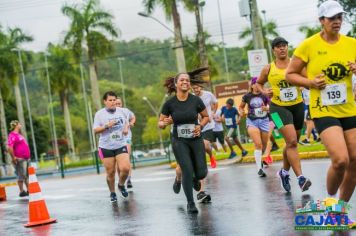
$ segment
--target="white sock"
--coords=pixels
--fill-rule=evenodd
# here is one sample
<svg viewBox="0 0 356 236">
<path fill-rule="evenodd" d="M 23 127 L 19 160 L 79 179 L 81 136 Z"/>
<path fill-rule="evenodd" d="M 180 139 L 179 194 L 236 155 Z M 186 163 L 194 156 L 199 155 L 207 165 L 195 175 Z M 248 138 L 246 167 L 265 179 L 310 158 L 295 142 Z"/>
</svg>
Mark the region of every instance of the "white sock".
<svg viewBox="0 0 356 236">
<path fill-rule="evenodd" d="M 257 169 L 258 170 L 262 169 L 261 168 L 262 151 L 263 150 L 255 150 L 254 153 L 256 163 Z"/>
</svg>

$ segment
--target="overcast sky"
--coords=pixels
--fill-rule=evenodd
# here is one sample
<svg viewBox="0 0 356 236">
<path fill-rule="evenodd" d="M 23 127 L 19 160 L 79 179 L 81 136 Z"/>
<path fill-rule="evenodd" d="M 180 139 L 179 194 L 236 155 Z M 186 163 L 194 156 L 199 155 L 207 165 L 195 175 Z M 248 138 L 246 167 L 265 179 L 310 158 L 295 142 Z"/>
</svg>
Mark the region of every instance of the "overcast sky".
<svg viewBox="0 0 356 236">
<path fill-rule="evenodd" d="M 34 42 L 24 45 L 25 48 L 40 51 L 44 50 L 49 42 L 60 43 L 66 31 L 69 27 L 69 19 L 61 14 L 60 8 L 65 2 L 70 3 L 80 3 L 83 1 L 75 0 L 68 1 L 58 0 L 0 0 L 0 24 L 4 27 L 13 27 L 17 26 L 23 29 L 27 33 L 34 37 Z M 318 24 L 317 15 L 317 0 L 257 0 L 259 11 L 265 10 L 267 21 L 274 20 L 277 24 L 279 33 L 295 46 L 303 39 L 303 35 L 297 30 L 300 25 L 306 25 L 313 26 Z M 163 39 L 172 37 L 172 33 L 151 19 L 138 16 L 136 12 L 143 11 L 142 0 L 101 0 L 101 5 L 115 16 L 114 22 L 116 26 L 121 32 L 120 40 L 130 40 L 139 37 L 145 37 L 153 39 Z M 239 14 L 238 0 L 220 0 L 223 29 L 227 46 L 241 46 L 245 43 L 238 39 L 238 33 L 248 26 L 249 22 Z M 218 13 L 217 0 L 207 0 L 203 12 L 204 29 L 209 32 L 212 36 L 211 40 L 215 42 L 221 42 L 221 38 Z M 189 13 L 180 6 L 179 10 L 181 17 L 183 34 L 193 36 L 196 32 L 195 18 L 193 13 Z M 153 16 L 165 23 L 168 27 L 173 28 L 173 23 L 166 21 L 164 14 L 161 8 L 157 8 L 154 13 Z M 343 27 L 344 34 L 347 30 L 347 25 Z"/>
</svg>

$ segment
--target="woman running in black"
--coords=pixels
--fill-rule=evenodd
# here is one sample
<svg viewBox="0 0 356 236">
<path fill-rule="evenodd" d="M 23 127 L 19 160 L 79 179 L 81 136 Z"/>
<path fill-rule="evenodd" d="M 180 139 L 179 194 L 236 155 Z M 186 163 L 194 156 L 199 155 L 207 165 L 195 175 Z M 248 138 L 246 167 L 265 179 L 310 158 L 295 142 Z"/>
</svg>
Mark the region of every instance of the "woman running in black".
<svg viewBox="0 0 356 236">
<path fill-rule="evenodd" d="M 208 123 L 209 119 L 207 111 L 203 102 L 200 98 L 189 93 L 191 88 L 190 83 L 190 76 L 186 73 L 181 73 L 173 78 L 168 78 L 165 84 L 169 93 L 176 91 L 176 95 L 169 99 L 163 106 L 161 114 L 158 123 L 159 127 L 163 129 L 171 123 L 170 116 L 173 118 L 173 129 L 172 146 L 175 157 L 182 170 L 182 184 L 188 202 L 187 207 L 187 211 L 190 213 L 198 213 L 198 210 L 195 205 L 193 195 L 193 186 L 196 191 L 199 191 L 201 186 L 199 181 L 205 178 L 207 174 L 207 166 L 205 158 L 205 151 L 203 139 L 201 136 L 201 131 L 206 124 Z M 199 124 L 198 119 L 199 114 L 202 118 Z"/>
</svg>

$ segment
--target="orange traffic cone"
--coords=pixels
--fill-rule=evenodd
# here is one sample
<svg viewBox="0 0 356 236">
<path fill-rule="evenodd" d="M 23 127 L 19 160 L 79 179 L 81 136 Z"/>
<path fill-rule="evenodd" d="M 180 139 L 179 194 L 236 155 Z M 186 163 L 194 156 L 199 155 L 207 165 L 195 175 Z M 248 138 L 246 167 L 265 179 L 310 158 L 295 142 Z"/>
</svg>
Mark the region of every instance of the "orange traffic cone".
<svg viewBox="0 0 356 236">
<path fill-rule="evenodd" d="M 34 167 L 30 167 L 28 168 L 29 176 L 29 222 L 23 226 L 28 227 L 30 227 L 35 226 L 52 223 L 56 222 L 56 219 L 54 219 L 50 218 L 45 201 L 42 197 L 41 190 L 36 176 Z"/>
<path fill-rule="evenodd" d="M 6 195 L 5 186 L 4 185 L 0 185 L 0 201 L 5 201 L 6 199 Z"/>
</svg>

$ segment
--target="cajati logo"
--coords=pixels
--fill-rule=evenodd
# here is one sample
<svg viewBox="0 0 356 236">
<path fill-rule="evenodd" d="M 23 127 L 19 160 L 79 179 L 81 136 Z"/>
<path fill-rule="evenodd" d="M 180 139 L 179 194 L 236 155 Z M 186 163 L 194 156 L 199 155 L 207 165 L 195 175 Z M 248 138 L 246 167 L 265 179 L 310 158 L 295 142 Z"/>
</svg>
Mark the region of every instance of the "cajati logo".
<svg viewBox="0 0 356 236">
<path fill-rule="evenodd" d="M 351 208 L 351 205 L 341 200 L 338 200 L 334 198 L 326 198 L 323 200 L 312 200 L 306 203 L 305 206 L 302 206 L 296 209 L 295 214 L 295 230 L 347 230 L 351 229 L 356 228 L 356 224 L 349 218 L 348 213 Z"/>
</svg>

